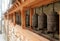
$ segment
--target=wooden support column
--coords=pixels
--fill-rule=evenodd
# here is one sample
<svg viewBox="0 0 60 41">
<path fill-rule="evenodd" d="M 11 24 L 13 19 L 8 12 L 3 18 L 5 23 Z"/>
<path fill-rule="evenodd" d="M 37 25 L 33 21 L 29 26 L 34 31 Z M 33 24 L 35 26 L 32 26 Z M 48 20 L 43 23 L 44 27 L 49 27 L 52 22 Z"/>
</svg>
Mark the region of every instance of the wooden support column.
<svg viewBox="0 0 60 41">
<path fill-rule="evenodd" d="M 13 14 L 10 15 L 11 21 L 12 23 L 12 20 Z"/>
<path fill-rule="evenodd" d="M 9 16 L 11 21 L 11 14 Z"/>
<path fill-rule="evenodd" d="M 7 14 L 7 20 L 9 20 L 9 14 Z"/>
<path fill-rule="evenodd" d="M 16 24 L 16 17 L 14 12 L 13 14 L 13 22 L 15 26 Z"/>
<path fill-rule="evenodd" d="M 59 13 L 59 34 L 60 36 L 60 11 Z M 60 37 L 59 37 L 59 38 L 60 38 Z"/>
<path fill-rule="evenodd" d="M 11 14 L 9 14 L 9 20 L 11 20 Z"/>
<path fill-rule="evenodd" d="M 26 19 L 25 10 L 21 10 L 21 16 L 22 28 L 25 29 L 26 27 Z"/>
<path fill-rule="evenodd" d="M 59 12 L 59 40 L 60 38 L 60 10 Z"/>
<path fill-rule="evenodd" d="M 32 30 L 32 16 L 34 12 L 33 8 L 30 8 L 30 30 Z"/>
</svg>

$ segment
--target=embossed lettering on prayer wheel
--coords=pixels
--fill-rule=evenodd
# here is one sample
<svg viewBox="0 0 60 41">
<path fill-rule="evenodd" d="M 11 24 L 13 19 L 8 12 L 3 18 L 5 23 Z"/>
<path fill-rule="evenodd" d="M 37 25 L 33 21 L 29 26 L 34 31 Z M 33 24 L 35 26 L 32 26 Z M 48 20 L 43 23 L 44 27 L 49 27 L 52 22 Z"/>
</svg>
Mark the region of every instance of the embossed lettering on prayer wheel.
<svg viewBox="0 0 60 41">
<path fill-rule="evenodd" d="M 53 32 L 57 30 L 55 29 L 57 29 L 59 25 L 58 21 L 59 19 L 59 14 L 58 16 L 57 12 L 52 12 L 52 13 L 47 15 L 47 31 L 49 32 Z"/>
</svg>

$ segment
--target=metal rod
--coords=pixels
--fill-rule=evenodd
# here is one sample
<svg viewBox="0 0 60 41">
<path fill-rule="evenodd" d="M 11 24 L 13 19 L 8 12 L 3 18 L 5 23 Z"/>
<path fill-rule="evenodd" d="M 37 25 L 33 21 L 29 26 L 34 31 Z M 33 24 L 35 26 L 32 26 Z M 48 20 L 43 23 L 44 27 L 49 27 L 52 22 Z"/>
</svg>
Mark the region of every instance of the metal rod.
<svg viewBox="0 0 60 41">
<path fill-rule="evenodd" d="M 35 15 L 36 13 L 36 7 L 35 9 Z"/>
<path fill-rule="evenodd" d="M 54 6 L 55 4 L 53 2 L 53 13 L 54 11 Z"/>
<path fill-rule="evenodd" d="M 43 12 L 43 5 L 42 7 L 42 14 Z"/>
</svg>

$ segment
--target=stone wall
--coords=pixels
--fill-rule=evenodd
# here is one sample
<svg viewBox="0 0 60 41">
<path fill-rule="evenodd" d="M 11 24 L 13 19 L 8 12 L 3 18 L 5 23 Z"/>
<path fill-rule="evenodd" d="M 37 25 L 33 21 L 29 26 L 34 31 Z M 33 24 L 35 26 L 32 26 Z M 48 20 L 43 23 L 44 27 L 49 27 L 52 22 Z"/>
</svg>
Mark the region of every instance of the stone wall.
<svg viewBox="0 0 60 41">
<path fill-rule="evenodd" d="M 22 29 L 22 27 L 16 24 L 15 27 L 11 21 L 8 20 L 5 20 L 6 39 L 7 38 L 7 41 L 40 41 L 41 40 L 41 41 L 44 41 L 45 40 L 45 41 L 49 41 L 49 40 L 43 37 L 36 34 L 26 29 Z M 9 24 L 9 25 L 8 24 Z M 7 27 L 8 26 L 8 27 Z"/>
</svg>

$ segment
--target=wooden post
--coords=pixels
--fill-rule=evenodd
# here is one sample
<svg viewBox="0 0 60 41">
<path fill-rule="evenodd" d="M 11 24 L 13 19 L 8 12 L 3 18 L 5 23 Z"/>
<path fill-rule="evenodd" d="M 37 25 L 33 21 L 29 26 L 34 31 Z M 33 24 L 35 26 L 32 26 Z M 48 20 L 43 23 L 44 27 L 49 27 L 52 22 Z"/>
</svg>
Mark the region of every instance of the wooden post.
<svg viewBox="0 0 60 41">
<path fill-rule="evenodd" d="M 59 13 L 59 35 L 60 33 L 60 11 Z M 59 38 L 60 38 L 60 37 L 59 36 Z"/>
<path fill-rule="evenodd" d="M 12 23 L 12 15 L 13 17 L 12 13 L 10 16 L 11 20 Z"/>
<path fill-rule="evenodd" d="M 25 10 L 21 10 L 21 16 L 22 28 L 25 29 L 26 27 L 26 19 Z"/>
<path fill-rule="evenodd" d="M 15 26 L 16 24 L 16 17 L 14 12 L 13 14 L 13 22 Z"/>
<path fill-rule="evenodd" d="M 9 16 L 11 21 L 11 14 Z"/>
<path fill-rule="evenodd" d="M 32 16 L 34 12 L 33 8 L 30 8 L 30 30 L 32 30 Z"/>
<path fill-rule="evenodd" d="M 59 13 L 59 41 L 60 39 L 60 11 Z"/>
<path fill-rule="evenodd" d="M 9 14 L 7 14 L 7 20 L 9 20 Z"/>
<path fill-rule="evenodd" d="M 7 18 L 8 20 L 8 16 L 7 14 Z"/>
</svg>

